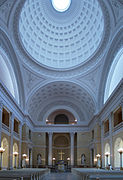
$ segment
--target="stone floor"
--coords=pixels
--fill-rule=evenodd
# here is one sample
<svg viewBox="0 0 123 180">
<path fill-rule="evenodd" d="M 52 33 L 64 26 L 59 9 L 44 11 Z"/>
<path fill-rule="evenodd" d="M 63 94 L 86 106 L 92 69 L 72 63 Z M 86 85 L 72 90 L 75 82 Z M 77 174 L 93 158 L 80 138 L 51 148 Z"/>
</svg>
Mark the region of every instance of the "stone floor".
<svg viewBox="0 0 123 180">
<path fill-rule="evenodd" d="M 44 176 L 46 177 L 42 179 L 44 180 L 80 180 L 80 178 L 78 176 L 71 173 L 51 173 Z"/>
</svg>

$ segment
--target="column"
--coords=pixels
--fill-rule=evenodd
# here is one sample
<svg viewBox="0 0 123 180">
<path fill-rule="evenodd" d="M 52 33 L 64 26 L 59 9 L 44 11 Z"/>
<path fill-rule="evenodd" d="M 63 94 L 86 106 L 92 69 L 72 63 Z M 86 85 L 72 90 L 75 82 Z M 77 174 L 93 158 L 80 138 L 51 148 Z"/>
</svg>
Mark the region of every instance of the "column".
<svg viewBox="0 0 123 180">
<path fill-rule="evenodd" d="M 109 135 L 110 149 L 110 156 L 109 154 L 110 158 L 110 163 L 113 168 L 113 158 L 114 158 L 113 154 L 113 150 L 112 137 L 112 122 L 113 118 L 112 120 L 113 116 L 113 113 L 110 113 L 109 118 Z"/>
<path fill-rule="evenodd" d="M 11 125 L 10 129 L 11 127 L 11 131 L 10 144 L 10 169 L 13 169 L 13 133 L 14 123 L 14 119 L 15 117 L 13 113 L 11 113 L 10 119 Z"/>
<path fill-rule="evenodd" d="M 72 132 L 71 134 L 70 132 L 71 144 L 71 166 L 75 165 L 74 164 L 74 134 L 76 134 Z"/>
<path fill-rule="evenodd" d="M 1 141 L 2 129 L 2 117 L 3 105 L 2 101 L 0 101 L 0 148 L 1 146 Z"/>
<path fill-rule="evenodd" d="M 102 158 L 102 168 L 104 168 L 105 160 L 104 147 L 104 142 L 103 144 L 104 140 L 104 122 L 102 122 L 101 125 L 101 148 L 102 156 L 101 154 Z"/>
<path fill-rule="evenodd" d="M 21 153 L 22 139 L 22 123 L 20 121 L 19 128 L 19 168 L 21 168 L 21 156 L 22 158 Z"/>
<path fill-rule="evenodd" d="M 52 137 L 53 133 L 51 131 L 49 134 L 49 150 L 48 161 L 48 165 L 52 165 Z"/>
</svg>

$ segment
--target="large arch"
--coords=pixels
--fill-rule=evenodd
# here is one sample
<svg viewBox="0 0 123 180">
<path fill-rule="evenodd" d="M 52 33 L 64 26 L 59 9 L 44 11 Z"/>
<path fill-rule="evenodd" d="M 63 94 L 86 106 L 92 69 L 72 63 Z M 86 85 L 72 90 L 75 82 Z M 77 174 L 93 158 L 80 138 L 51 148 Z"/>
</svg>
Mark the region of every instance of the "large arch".
<svg viewBox="0 0 123 180">
<path fill-rule="evenodd" d="M 3 50 L 1 51 L 5 53 L 4 54 L 8 59 L 8 61 L 11 66 L 12 67 L 15 78 L 17 84 L 18 90 L 19 102 L 19 104 L 23 109 L 25 106 L 24 98 L 25 96 L 23 82 L 22 75 L 19 62 L 18 61 L 17 57 L 14 50 L 8 37 L 7 34 L 4 34 L 6 33 L 1 30 L 3 29 L 0 29 L 0 48 Z"/>
<path fill-rule="evenodd" d="M 38 114 L 43 114 L 45 110 L 45 114 L 50 109 L 52 108 L 48 105 L 52 103 L 53 106 L 60 105 L 60 102 L 62 102 L 61 106 L 62 105 L 65 105 L 66 107 L 66 102 L 70 108 L 71 104 L 71 103 L 75 106 L 79 107 L 78 108 L 77 110 L 84 112 L 85 111 L 87 116 L 87 120 L 86 123 L 90 121 L 94 114 L 96 109 L 96 101 L 93 96 L 91 92 L 89 91 L 79 84 L 76 83 L 71 81 L 52 81 L 40 87 L 30 95 L 28 99 L 26 104 L 28 112 L 31 118 L 36 121 L 37 120 L 38 120 L 40 115 Z M 56 103 L 58 99 L 59 99 L 59 102 L 57 103 Z M 49 109 L 45 109 L 45 107 L 47 108 Z M 45 118 L 44 123 L 46 120 Z M 35 106 L 34 104 L 35 101 Z"/>
<path fill-rule="evenodd" d="M 100 83 L 98 94 L 98 109 L 99 111 L 102 107 L 104 103 L 104 98 L 105 90 L 108 74 L 110 70 L 113 60 L 119 51 L 123 46 L 123 27 L 121 27 L 121 29 L 117 32 L 116 33 L 114 37 L 111 42 L 111 44 L 108 51 L 107 55 L 105 59 L 103 67 L 105 68 L 102 69 L 102 73 Z M 100 95 L 101 93 L 101 97 Z"/>
<path fill-rule="evenodd" d="M 0 48 L 0 63 L 1 61 L 0 70 L 0 75 L 1 73 L 0 79 L 2 82 L 7 88 L 13 96 L 17 101 L 19 104 L 19 95 L 18 90 L 17 83 L 13 68 L 6 54 L 2 48 Z"/>
<path fill-rule="evenodd" d="M 109 71 L 106 83 L 105 89 L 104 100 L 104 104 L 106 101 L 112 93 L 120 81 L 123 77 L 123 68 L 122 70 L 123 66 L 123 46 L 117 53 L 114 59 L 110 68 L 110 71 Z"/>
</svg>

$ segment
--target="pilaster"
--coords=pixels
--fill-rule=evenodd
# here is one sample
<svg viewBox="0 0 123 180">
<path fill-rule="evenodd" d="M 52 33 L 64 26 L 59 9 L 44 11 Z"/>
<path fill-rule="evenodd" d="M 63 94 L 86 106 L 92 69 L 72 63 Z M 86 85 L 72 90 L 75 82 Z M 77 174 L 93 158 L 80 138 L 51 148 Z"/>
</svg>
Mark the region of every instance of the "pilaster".
<svg viewBox="0 0 123 180">
<path fill-rule="evenodd" d="M 101 125 L 101 150 L 102 156 L 101 154 L 102 160 L 102 168 L 104 168 L 105 161 L 104 148 L 104 122 L 102 122 Z"/>
<path fill-rule="evenodd" d="M 13 169 L 13 135 L 14 121 L 15 116 L 12 112 L 10 116 L 10 121 L 11 127 L 10 125 L 11 131 L 10 144 L 10 166 L 9 164 L 10 169 Z"/>
<path fill-rule="evenodd" d="M 113 151 L 113 145 L 112 141 L 113 143 L 112 137 L 113 123 L 113 113 L 111 112 L 108 119 L 109 119 L 109 135 L 110 149 L 110 163 L 113 168 L 114 166 L 114 164 L 113 161 L 114 163 L 113 158 L 114 160 Z"/>
<path fill-rule="evenodd" d="M 75 133 L 73 131 L 71 134 L 70 132 L 71 144 L 71 166 L 75 165 L 74 164 L 74 137 Z"/>
<path fill-rule="evenodd" d="M 1 146 L 1 142 L 2 130 L 2 115 L 3 107 L 3 103 L 0 99 L 0 148 Z"/>
<path fill-rule="evenodd" d="M 19 128 L 19 168 L 21 168 L 21 156 L 22 158 L 21 154 L 22 142 L 22 123 L 20 121 Z"/>
<path fill-rule="evenodd" d="M 47 134 L 49 134 L 49 152 L 48 161 L 48 165 L 51 166 L 52 164 L 52 139 L 53 133 L 51 132 Z"/>
</svg>

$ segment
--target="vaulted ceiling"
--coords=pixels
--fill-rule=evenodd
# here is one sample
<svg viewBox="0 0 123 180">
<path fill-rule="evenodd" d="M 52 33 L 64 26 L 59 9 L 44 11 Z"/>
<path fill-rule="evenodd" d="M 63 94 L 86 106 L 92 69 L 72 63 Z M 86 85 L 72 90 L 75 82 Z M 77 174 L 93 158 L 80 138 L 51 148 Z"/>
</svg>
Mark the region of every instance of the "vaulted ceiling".
<svg viewBox="0 0 123 180">
<path fill-rule="evenodd" d="M 113 41 L 119 31 L 122 24 L 123 10 L 123 5 L 120 0 L 114 1 L 116 0 L 71 0 L 71 3 L 69 7 L 66 11 L 62 12 L 57 11 L 53 6 L 51 0 L 2 0 L 0 3 L 0 26 L 2 33 L 0 36 L 3 42 L 5 41 L 6 47 L 9 46 L 9 50 L 13 48 L 11 52 L 10 59 L 15 59 L 11 61 L 15 70 L 20 73 L 15 74 L 18 76 L 17 80 L 22 79 L 18 83 L 18 88 L 21 89 L 20 95 L 23 100 L 23 109 L 31 118 L 35 124 L 44 124 L 47 117 L 54 111 L 60 109 L 65 109 L 73 113 L 74 117 L 78 118 L 78 123 L 82 125 L 88 125 L 89 123 L 96 113 L 98 113 L 103 105 L 103 93 L 105 86 L 105 80 L 110 67 L 105 65 L 106 63 L 111 64 L 108 51 L 113 54 L 113 44 L 118 45 Z M 8 48 L 3 48 L 6 53 Z M 19 68 L 15 66 L 17 61 Z M 23 95 L 21 93 L 23 88 Z"/>
</svg>

